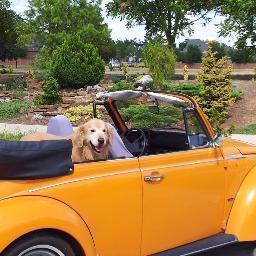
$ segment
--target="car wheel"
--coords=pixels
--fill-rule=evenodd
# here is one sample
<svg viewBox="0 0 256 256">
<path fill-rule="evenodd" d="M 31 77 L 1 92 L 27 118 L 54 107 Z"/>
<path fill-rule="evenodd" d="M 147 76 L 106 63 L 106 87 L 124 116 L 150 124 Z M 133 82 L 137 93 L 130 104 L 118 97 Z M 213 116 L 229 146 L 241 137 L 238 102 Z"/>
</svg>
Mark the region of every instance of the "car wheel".
<svg viewBox="0 0 256 256">
<path fill-rule="evenodd" d="M 48 233 L 40 234 L 40 235 L 36 233 L 32 235 L 31 235 L 19 240 L 12 245 L 1 255 L 6 256 L 42 256 L 75 256 L 75 254 L 71 246 L 69 245 L 67 241 L 57 236 L 52 235 Z"/>
</svg>

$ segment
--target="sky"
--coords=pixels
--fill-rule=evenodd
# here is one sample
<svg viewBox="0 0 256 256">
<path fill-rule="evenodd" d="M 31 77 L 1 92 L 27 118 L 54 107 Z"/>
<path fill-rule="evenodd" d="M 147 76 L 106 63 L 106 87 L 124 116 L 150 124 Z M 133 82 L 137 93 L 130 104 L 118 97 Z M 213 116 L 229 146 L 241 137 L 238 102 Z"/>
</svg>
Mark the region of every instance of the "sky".
<svg viewBox="0 0 256 256">
<path fill-rule="evenodd" d="M 102 3 L 103 14 L 106 24 L 107 22 L 109 27 L 112 31 L 112 37 L 114 40 L 121 39 L 121 40 L 128 39 L 135 39 L 143 40 L 145 35 L 145 31 L 143 26 L 136 26 L 128 30 L 125 25 L 125 21 L 121 21 L 118 19 L 112 19 L 111 17 L 107 17 L 105 5 L 110 0 L 103 0 Z M 182 42 L 187 38 L 199 39 L 204 40 L 216 40 L 220 42 L 225 43 L 230 46 L 233 46 L 234 42 L 233 38 L 227 38 L 219 37 L 218 32 L 218 28 L 217 30 L 216 24 L 220 23 L 224 17 L 216 16 L 213 21 L 204 26 L 199 22 L 198 22 L 193 26 L 194 32 L 191 36 L 187 34 L 179 38 L 176 43 Z M 27 0 L 11 0 L 12 4 L 12 9 L 21 14 L 25 11 L 28 5 Z"/>
</svg>

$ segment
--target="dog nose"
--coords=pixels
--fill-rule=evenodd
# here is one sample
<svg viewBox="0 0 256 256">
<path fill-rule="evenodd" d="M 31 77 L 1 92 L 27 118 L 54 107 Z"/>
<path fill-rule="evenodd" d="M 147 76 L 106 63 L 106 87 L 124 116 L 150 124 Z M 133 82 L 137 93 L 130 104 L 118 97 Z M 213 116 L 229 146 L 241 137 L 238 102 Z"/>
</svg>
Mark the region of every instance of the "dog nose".
<svg viewBox="0 0 256 256">
<path fill-rule="evenodd" d="M 105 141 L 104 138 L 99 138 L 98 141 L 99 145 L 103 145 Z"/>
</svg>

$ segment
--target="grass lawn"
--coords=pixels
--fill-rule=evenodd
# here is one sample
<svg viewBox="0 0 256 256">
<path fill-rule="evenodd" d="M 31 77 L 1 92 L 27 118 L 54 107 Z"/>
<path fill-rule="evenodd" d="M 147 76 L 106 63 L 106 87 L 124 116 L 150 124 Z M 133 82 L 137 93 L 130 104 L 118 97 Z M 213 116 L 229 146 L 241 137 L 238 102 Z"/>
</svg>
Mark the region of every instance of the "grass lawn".
<svg viewBox="0 0 256 256">
<path fill-rule="evenodd" d="M 24 134 L 25 133 L 19 132 L 18 132 L 14 134 L 6 132 L 0 132 L 0 140 L 3 140 L 16 141 L 20 140 L 22 136 L 23 138 Z"/>
<path fill-rule="evenodd" d="M 246 127 L 235 129 L 234 133 L 241 134 L 256 134 L 256 124 L 252 124 L 247 126 Z"/>
</svg>

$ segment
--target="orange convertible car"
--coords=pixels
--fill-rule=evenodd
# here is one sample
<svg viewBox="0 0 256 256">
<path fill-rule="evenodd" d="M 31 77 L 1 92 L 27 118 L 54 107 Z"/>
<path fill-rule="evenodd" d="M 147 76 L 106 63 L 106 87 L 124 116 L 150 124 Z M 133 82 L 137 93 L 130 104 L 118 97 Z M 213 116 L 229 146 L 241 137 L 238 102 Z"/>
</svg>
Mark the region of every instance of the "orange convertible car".
<svg viewBox="0 0 256 256">
<path fill-rule="evenodd" d="M 201 110 L 193 99 L 181 94 L 166 94 L 157 92 L 123 91 L 103 94 L 100 101 L 94 103 L 94 112 L 99 118 L 104 110 L 108 113 L 107 120 L 114 125 L 123 143 L 119 145 L 123 146 L 128 155 L 115 155 L 104 161 L 92 162 L 73 165 L 70 160 L 71 142 L 67 141 L 39 142 L 0 142 L 0 149 L 0 250 L 2 256 L 101 256 L 190 255 L 198 252 L 233 243 L 256 240 L 256 147 L 227 138 L 223 140 L 216 135 Z"/>
</svg>

